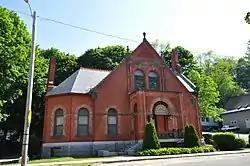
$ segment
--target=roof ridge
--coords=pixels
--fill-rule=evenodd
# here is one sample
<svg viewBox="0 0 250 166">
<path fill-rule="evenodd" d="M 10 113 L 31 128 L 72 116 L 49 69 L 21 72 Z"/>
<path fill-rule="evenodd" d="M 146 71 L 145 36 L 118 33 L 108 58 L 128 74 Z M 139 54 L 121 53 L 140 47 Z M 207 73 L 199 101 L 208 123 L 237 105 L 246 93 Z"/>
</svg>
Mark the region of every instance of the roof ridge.
<svg viewBox="0 0 250 166">
<path fill-rule="evenodd" d="M 79 69 L 74 73 L 72 75 L 76 73 L 76 77 L 75 78 L 72 86 L 70 92 L 72 92 L 74 86 L 79 76 L 79 73 L 80 69 Z"/>
<path fill-rule="evenodd" d="M 107 70 L 103 69 L 91 68 L 84 67 L 80 67 L 80 69 L 84 69 L 97 71 L 101 71 L 110 72 L 114 70 Z"/>
</svg>

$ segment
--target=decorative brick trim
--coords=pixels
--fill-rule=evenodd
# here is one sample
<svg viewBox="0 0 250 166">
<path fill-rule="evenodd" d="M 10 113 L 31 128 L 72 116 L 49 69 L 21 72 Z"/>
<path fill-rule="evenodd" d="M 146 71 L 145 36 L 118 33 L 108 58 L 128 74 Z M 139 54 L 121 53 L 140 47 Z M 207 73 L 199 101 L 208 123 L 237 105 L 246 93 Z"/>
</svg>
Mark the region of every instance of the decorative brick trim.
<svg viewBox="0 0 250 166">
<path fill-rule="evenodd" d="M 79 106 L 74 110 L 74 111 L 73 113 L 75 118 L 74 121 L 74 127 L 76 137 L 77 135 L 78 119 L 78 113 L 81 108 L 84 108 L 88 110 L 89 114 L 89 135 L 92 135 L 93 133 L 93 112 L 92 108 L 88 105 L 87 104 L 83 104 Z"/>
<path fill-rule="evenodd" d="M 167 104 L 170 112 L 173 116 L 175 114 L 176 110 L 174 106 L 169 99 L 160 97 L 155 97 L 152 102 L 150 106 L 149 114 L 153 114 L 153 108 L 156 103 L 160 101 L 161 101 Z"/>
<path fill-rule="evenodd" d="M 63 136 L 65 136 L 66 124 L 67 111 L 66 111 L 65 107 L 64 107 L 61 105 L 57 105 L 52 109 L 51 116 L 46 118 L 50 118 L 50 123 L 51 121 L 50 127 L 51 125 L 50 130 L 50 136 L 53 137 L 54 135 L 55 117 L 55 113 L 57 109 L 62 109 L 63 111 L 64 120 L 63 131 Z"/>
</svg>

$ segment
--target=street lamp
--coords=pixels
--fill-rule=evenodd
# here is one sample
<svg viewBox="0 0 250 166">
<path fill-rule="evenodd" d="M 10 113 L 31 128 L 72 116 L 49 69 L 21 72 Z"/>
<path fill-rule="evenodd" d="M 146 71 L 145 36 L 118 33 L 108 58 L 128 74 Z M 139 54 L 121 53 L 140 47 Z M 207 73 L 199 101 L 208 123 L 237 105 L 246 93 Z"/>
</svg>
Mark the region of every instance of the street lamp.
<svg viewBox="0 0 250 166">
<path fill-rule="evenodd" d="M 28 80 L 27 95 L 26 104 L 25 115 L 24 130 L 23 134 L 22 151 L 21 162 L 21 166 L 27 166 L 28 149 L 29 139 L 29 134 L 31 119 L 31 115 L 32 97 L 33 86 L 34 68 L 35 56 L 35 52 L 36 28 L 36 11 L 32 12 L 32 9 L 30 5 L 29 0 L 24 0 L 28 5 L 29 7 L 32 19 L 32 41 L 30 59 L 29 75 Z"/>
</svg>

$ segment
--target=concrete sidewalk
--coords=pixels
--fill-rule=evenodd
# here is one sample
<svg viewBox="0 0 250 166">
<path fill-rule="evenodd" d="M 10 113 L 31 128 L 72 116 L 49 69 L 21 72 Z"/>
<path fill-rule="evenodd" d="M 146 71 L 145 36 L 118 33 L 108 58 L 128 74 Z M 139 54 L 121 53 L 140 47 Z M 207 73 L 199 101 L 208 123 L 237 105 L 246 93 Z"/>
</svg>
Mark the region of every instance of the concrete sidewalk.
<svg viewBox="0 0 250 166">
<path fill-rule="evenodd" d="M 228 151 L 218 152 L 204 153 L 190 154 L 174 155 L 156 156 L 125 156 L 113 157 L 97 160 L 80 160 L 74 161 L 56 162 L 48 163 L 30 164 L 27 165 L 31 166 L 50 166 L 54 165 L 54 166 L 74 164 L 81 163 L 91 163 L 95 165 L 95 164 L 102 163 L 109 163 L 128 162 L 137 161 L 152 160 L 163 159 L 182 158 L 187 158 L 194 157 L 209 156 L 224 155 L 237 154 L 250 153 L 250 150 L 240 150 L 238 151 Z M 8 166 L 16 166 L 21 164 L 8 164 Z"/>
</svg>

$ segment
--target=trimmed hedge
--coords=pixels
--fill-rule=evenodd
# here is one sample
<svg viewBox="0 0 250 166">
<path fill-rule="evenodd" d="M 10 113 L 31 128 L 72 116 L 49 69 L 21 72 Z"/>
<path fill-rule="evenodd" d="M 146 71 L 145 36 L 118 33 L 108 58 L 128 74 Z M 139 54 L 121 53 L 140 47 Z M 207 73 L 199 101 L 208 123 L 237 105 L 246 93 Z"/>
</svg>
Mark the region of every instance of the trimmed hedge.
<svg viewBox="0 0 250 166">
<path fill-rule="evenodd" d="M 202 153 L 215 152 L 216 150 L 215 148 L 211 147 L 204 147 L 206 148 L 198 147 L 195 147 L 191 148 L 167 148 L 153 149 L 138 151 L 137 154 L 139 156 L 153 156 L 170 155 L 186 154 L 197 153 Z"/>
<path fill-rule="evenodd" d="M 144 133 L 143 148 L 144 150 L 149 149 L 158 149 L 160 148 L 160 144 L 156 131 L 154 124 L 152 122 L 148 122 L 145 127 Z"/>
<path fill-rule="evenodd" d="M 200 138 L 199 140 L 198 134 L 195 128 L 192 124 L 188 124 L 188 126 L 187 124 L 185 128 L 184 139 L 184 144 L 186 148 L 200 147 L 201 145 Z"/>
<path fill-rule="evenodd" d="M 236 136 L 232 133 L 226 132 L 228 133 L 218 133 L 214 135 L 213 136 L 214 144 L 216 149 L 218 149 L 222 151 L 232 150 L 236 150 L 245 148 L 247 144 L 246 145 L 246 141 L 242 138 L 236 138 Z"/>
</svg>

